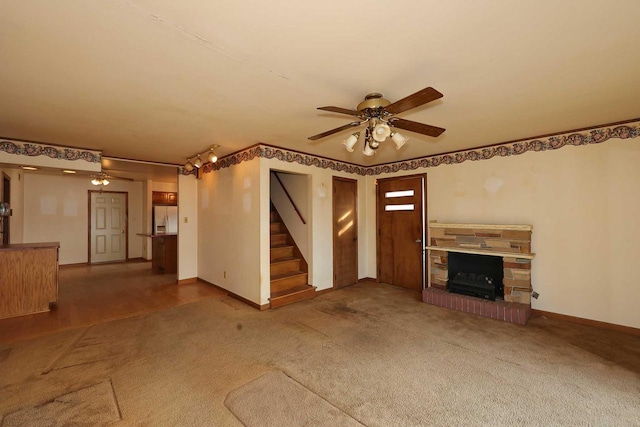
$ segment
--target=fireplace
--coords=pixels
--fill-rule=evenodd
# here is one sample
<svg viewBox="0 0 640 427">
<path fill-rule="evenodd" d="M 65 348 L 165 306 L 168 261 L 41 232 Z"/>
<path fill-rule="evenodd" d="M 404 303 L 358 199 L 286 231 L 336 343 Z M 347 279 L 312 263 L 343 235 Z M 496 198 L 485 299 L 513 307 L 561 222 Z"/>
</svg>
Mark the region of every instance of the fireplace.
<svg viewBox="0 0 640 427">
<path fill-rule="evenodd" d="M 503 263 L 502 258 L 484 255 L 459 253 L 453 252 L 449 254 L 448 265 L 448 274 L 447 289 L 450 292 L 496 301 L 496 298 L 503 299 L 504 295 L 503 278 Z"/>
<path fill-rule="evenodd" d="M 423 290 L 423 301 L 431 304 L 525 325 L 530 315 L 531 309 L 531 262 L 535 255 L 531 250 L 532 225 L 456 224 L 450 224 L 431 222 L 429 228 L 430 245 L 426 247 L 429 254 L 429 273 L 428 287 Z"/>
</svg>

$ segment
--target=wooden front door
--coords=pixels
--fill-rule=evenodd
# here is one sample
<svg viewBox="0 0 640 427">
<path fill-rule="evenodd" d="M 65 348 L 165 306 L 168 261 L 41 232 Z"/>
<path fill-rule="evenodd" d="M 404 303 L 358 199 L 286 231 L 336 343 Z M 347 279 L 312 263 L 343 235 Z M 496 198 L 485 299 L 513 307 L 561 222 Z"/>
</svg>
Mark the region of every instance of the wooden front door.
<svg viewBox="0 0 640 427">
<path fill-rule="evenodd" d="M 377 201 L 378 237 L 377 241 L 378 281 L 385 283 L 416 290 L 423 290 L 424 280 L 424 250 L 425 244 L 424 229 L 426 208 L 424 203 L 426 176 L 422 175 L 377 180 Z"/>
<path fill-rule="evenodd" d="M 127 258 L 127 193 L 90 191 L 90 263 L 95 263 L 125 261 Z"/>
<path fill-rule="evenodd" d="M 343 178 L 333 177 L 333 244 L 334 288 L 339 288 L 358 283 L 358 255 L 357 212 L 357 181 Z"/>
</svg>

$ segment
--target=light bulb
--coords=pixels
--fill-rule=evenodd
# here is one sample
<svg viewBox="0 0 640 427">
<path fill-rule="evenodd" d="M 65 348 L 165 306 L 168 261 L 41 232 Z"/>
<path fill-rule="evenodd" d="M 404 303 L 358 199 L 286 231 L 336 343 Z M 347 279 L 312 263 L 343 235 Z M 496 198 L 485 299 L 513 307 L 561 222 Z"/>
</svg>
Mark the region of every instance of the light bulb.
<svg viewBox="0 0 640 427">
<path fill-rule="evenodd" d="M 202 161 L 200 157 L 200 155 L 198 155 L 196 159 L 193 162 L 193 166 L 197 168 L 200 168 L 202 165 Z"/>
<path fill-rule="evenodd" d="M 194 168 L 191 162 L 188 160 L 186 164 L 185 163 L 184 168 L 187 172 L 191 172 L 193 169 Z"/>
<path fill-rule="evenodd" d="M 106 179 L 102 179 L 102 185 L 109 185 L 110 182 Z"/>
<path fill-rule="evenodd" d="M 97 178 L 93 178 L 91 181 L 92 184 L 98 186 L 96 185 L 100 185 L 100 182 Z"/>
</svg>

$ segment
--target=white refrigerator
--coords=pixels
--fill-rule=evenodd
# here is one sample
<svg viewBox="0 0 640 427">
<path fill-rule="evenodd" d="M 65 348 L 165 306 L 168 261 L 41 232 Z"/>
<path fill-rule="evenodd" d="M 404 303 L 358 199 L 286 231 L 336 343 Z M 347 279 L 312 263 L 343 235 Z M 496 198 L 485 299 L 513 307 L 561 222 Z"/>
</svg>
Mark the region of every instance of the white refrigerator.
<svg viewBox="0 0 640 427">
<path fill-rule="evenodd" d="M 177 233 L 178 219 L 178 206 L 153 206 L 154 214 L 154 234 Z"/>
</svg>

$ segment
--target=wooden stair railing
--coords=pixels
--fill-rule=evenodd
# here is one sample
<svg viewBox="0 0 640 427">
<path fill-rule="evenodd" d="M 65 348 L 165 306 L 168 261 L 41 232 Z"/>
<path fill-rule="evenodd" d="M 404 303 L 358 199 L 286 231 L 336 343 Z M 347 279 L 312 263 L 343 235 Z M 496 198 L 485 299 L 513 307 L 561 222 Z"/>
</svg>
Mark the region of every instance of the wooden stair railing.
<svg viewBox="0 0 640 427">
<path fill-rule="evenodd" d="M 296 205 L 289 193 L 284 185 L 277 172 L 273 171 L 270 172 L 275 176 L 275 177 L 284 191 L 288 199 L 293 207 L 295 211 L 298 215 L 303 224 L 306 224 L 306 222 Z"/>
<path fill-rule="evenodd" d="M 271 279 L 270 286 L 270 307 L 275 308 L 315 297 L 315 287 L 308 285 L 308 266 L 303 257 L 274 207 L 271 204 L 270 223 L 270 259 L 271 263 L 270 270 Z"/>
</svg>

